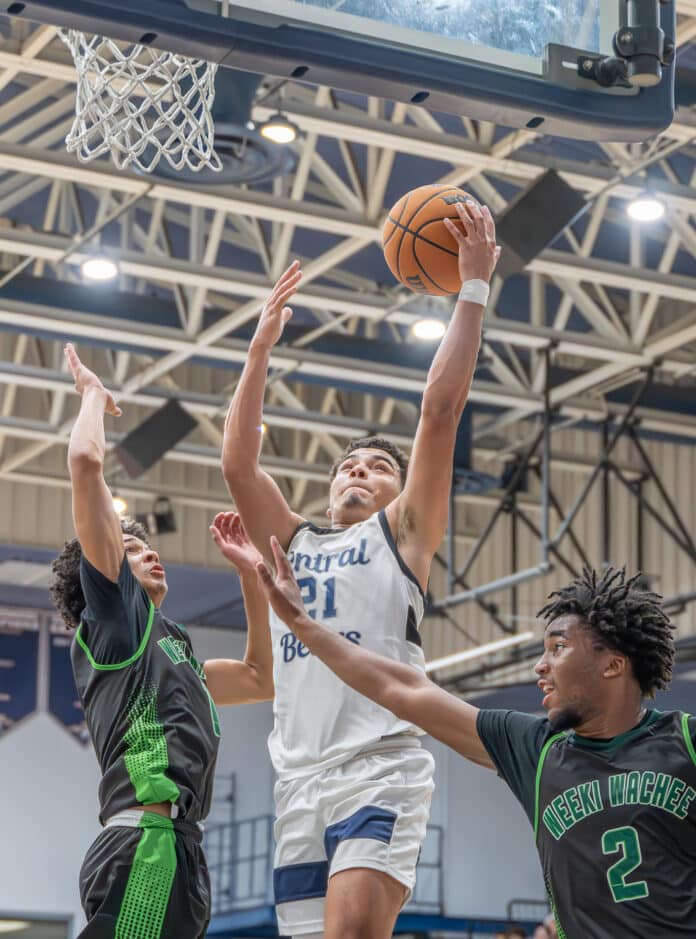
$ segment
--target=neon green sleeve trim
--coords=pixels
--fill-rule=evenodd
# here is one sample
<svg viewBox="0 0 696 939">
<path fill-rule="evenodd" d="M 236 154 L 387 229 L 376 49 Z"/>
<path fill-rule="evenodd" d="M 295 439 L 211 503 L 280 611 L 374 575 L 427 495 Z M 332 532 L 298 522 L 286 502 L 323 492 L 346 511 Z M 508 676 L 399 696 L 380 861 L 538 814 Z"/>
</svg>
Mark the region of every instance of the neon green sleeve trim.
<svg viewBox="0 0 696 939">
<path fill-rule="evenodd" d="M 555 741 L 565 736 L 562 732 L 556 734 L 547 740 L 540 754 L 537 766 L 535 785 L 535 802 L 534 825 L 534 829 L 535 841 L 538 835 L 539 815 L 540 791 L 540 785 L 542 770 L 548 750 Z"/>
<path fill-rule="evenodd" d="M 691 736 L 688 722 L 690 718 L 689 714 L 684 713 L 682 716 L 682 729 L 687 749 L 695 766 L 696 764 L 696 750 Z"/>
<path fill-rule="evenodd" d="M 76 640 L 79 645 L 85 654 L 90 664 L 94 669 L 107 671 L 123 669 L 131 664 L 141 656 L 147 645 L 151 632 L 155 609 L 154 604 L 150 599 L 149 613 L 145 633 L 136 652 L 129 658 L 121 663 L 109 664 L 103 664 L 97 663 L 81 635 L 82 623 L 80 623 L 76 635 Z"/>
</svg>

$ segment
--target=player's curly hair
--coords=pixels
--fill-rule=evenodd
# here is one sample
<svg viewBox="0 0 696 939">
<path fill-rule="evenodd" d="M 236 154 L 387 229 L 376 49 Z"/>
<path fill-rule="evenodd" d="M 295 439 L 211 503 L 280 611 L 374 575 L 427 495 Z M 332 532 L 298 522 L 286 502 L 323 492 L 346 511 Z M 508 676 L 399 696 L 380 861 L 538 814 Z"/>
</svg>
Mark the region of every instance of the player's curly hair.
<svg viewBox="0 0 696 939">
<path fill-rule="evenodd" d="M 333 463 L 330 474 L 330 480 L 334 479 L 341 464 L 354 450 L 368 448 L 381 450 L 389 454 L 398 464 L 400 471 L 400 478 L 402 489 L 405 484 L 409 462 L 408 457 L 394 444 L 385 438 L 376 435 L 355 439 L 350 441 L 341 455 Z"/>
<path fill-rule="evenodd" d="M 80 578 L 80 564 L 82 550 L 77 537 L 65 543 L 62 553 L 51 564 L 52 575 L 49 591 L 55 607 L 68 628 L 76 629 L 86 605 Z M 136 537 L 149 545 L 148 535 L 144 526 L 129 517 L 125 516 L 120 519 L 123 533 Z"/>
<path fill-rule="evenodd" d="M 549 622 L 563 615 L 575 614 L 585 622 L 598 641 L 625 656 L 629 659 L 642 692 L 646 697 L 654 697 L 655 691 L 667 689 L 671 680 L 675 654 L 673 634 L 674 626 L 660 604 L 663 597 L 639 586 L 645 581 L 641 572 L 627 579 L 625 567 L 620 569 L 610 566 L 600 573 L 585 565 L 582 575 L 560 590 L 552 592 L 538 615 Z"/>
</svg>

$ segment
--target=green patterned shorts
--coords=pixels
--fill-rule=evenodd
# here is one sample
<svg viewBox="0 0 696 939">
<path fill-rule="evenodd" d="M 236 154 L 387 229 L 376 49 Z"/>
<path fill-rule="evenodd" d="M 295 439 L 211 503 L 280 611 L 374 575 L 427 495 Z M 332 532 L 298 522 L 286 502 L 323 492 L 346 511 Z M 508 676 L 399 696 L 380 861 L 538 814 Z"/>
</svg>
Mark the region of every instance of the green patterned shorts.
<svg viewBox="0 0 696 939">
<path fill-rule="evenodd" d="M 173 821 L 153 813 L 144 812 L 138 827 L 106 827 L 89 849 L 80 873 L 80 890 L 82 903 L 88 922 L 78 939 L 204 939 L 210 915 L 210 888 L 208 872 L 201 846 L 201 833 L 197 826 L 183 821 Z"/>
</svg>

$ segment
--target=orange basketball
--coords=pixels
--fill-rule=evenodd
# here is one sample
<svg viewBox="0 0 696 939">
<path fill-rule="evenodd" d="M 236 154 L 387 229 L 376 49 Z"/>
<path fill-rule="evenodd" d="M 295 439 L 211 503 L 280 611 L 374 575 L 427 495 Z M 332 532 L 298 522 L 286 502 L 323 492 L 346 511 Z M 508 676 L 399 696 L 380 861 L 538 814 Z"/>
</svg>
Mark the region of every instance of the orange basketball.
<svg viewBox="0 0 696 939">
<path fill-rule="evenodd" d="M 426 184 L 403 195 L 390 211 L 383 229 L 383 244 L 385 259 L 395 278 L 417 293 L 441 296 L 458 293 L 461 287 L 461 280 L 458 269 L 458 245 L 443 223 L 444 218 L 459 219 L 455 203 L 478 202 L 475 198 L 459 188 Z"/>
</svg>

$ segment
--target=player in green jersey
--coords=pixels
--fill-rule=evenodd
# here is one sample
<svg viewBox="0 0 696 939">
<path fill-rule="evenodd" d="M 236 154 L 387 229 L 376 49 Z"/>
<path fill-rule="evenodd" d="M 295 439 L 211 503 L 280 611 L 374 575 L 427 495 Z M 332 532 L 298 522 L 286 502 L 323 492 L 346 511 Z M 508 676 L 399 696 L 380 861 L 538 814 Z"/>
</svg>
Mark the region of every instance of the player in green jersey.
<svg viewBox="0 0 696 939">
<path fill-rule="evenodd" d="M 267 604 L 254 569 L 261 556 L 247 540 L 236 513 L 219 513 L 210 529 L 218 548 L 239 570 L 249 627 L 245 660 L 197 661 L 186 629 L 170 620 L 159 610 L 167 591 L 167 574 L 141 525 L 118 517 L 103 472 L 105 450 L 104 413 L 120 416 L 120 410 L 97 376 L 82 364 L 71 344 L 66 346 L 66 357 L 82 402 L 70 439 L 68 459 L 72 484 L 73 516 L 77 538 L 67 544 L 53 566 L 52 596 L 67 625 L 75 629 L 71 653 L 75 681 L 102 774 L 99 793 L 101 832 L 88 851 L 80 875 L 80 895 L 88 922 L 80 939 L 203 939 L 210 914 L 210 883 L 201 845 L 201 822 L 209 811 L 220 732 L 216 705 L 266 700 L 273 697 L 272 660 Z"/>
<path fill-rule="evenodd" d="M 656 595 L 639 589 L 636 578 L 626 579 L 624 571 L 608 568 L 600 574 L 588 569 L 567 587 L 552 594 L 540 614 L 546 622 L 543 653 L 535 667 L 548 717 L 543 719 L 510 710 L 481 710 L 442 690 L 416 670 L 352 644 L 312 620 L 306 612 L 291 568 L 276 538 L 271 541 L 278 574 L 275 579 L 263 562 L 257 567 L 271 605 L 302 643 L 349 685 L 402 718 L 416 724 L 475 763 L 498 772 L 521 803 L 533 825 L 547 890 L 555 915 L 559 939 L 675 939 L 696 936 L 696 719 L 686 714 L 645 709 L 643 701 L 669 685 L 674 659 L 673 628 Z"/>
</svg>

